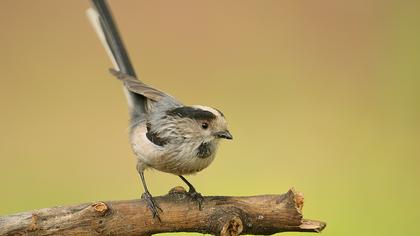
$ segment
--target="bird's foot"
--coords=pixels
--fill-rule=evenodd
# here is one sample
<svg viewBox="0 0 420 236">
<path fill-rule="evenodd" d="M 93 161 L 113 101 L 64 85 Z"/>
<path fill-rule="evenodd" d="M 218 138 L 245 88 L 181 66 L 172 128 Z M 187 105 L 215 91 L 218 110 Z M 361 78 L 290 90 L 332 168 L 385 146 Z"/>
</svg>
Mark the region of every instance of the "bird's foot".
<svg viewBox="0 0 420 236">
<path fill-rule="evenodd" d="M 161 221 L 158 210 L 162 212 L 164 212 L 163 211 L 155 201 L 152 196 L 149 192 L 144 192 L 141 197 L 141 198 L 146 200 L 147 205 L 151 212 L 153 216 L 153 218 L 157 218 L 160 222 Z"/>
<path fill-rule="evenodd" d="M 199 207 L 200 212 L 202 210 L 203 200 L 204 202 L 204 197 L 194 189 L 190 189 L 188 193 L 188 195 L 192 200 L 197 202 Z"/>
</svg>

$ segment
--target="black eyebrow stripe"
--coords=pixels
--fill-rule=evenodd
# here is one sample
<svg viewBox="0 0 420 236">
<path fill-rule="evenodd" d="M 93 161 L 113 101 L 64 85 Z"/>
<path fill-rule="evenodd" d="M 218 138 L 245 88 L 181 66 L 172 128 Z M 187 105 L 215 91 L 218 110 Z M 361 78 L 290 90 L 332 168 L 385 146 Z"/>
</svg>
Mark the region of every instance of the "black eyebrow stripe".
<svg viewBox="0 0 420 236">
<path fill-rule="evenodd" d="M 212 112 L 197 108 L 185 106 L 183 107 L 178 107 L 167 111 L 166 114 L 169 116 L 177 116 L 181 118 L 188 118 L 196 120 L 211 120 L 216 119 L 216 115 L 212 113 Z"/>
</svg>

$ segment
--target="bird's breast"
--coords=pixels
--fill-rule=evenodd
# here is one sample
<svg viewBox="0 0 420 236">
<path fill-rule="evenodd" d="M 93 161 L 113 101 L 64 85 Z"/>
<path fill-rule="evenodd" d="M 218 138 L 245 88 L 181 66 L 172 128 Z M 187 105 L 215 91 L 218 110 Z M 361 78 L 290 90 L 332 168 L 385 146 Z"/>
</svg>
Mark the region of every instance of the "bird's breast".
<svg viewBox="0 0 420 236">
<path fill-rule="evenodd" d="M 157 170 L 178 175 L 184 175 L 193 174 L 202 170 L 210 165 L 214 159 L 217 147 L 217 143 L 209 142 L 189 142 L 169 143 L 163 146 L 159 146 L 150 141 L 146 134 L 147 134 L 147 128 L 145 124 L 141 124 L 133 129 L 131 136 L 131 142 L 133 150 L 139 160 L 148 166 Z"/>
</svg>

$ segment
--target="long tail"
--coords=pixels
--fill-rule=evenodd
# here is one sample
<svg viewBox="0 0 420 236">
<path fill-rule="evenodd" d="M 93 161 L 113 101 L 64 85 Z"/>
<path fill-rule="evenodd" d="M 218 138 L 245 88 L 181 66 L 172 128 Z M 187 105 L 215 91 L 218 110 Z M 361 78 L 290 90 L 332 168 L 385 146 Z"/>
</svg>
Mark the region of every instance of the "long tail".
<svg viewBox="0 0 420 236">
<path fill-rule="evenodd" d="M 87 15 L 100 40 L 112 62 L 115 70 L 119 71 L 123 73 L 137 78 L 136 74 L 123 43 L 106 1 L 107 0 L 91 0 L 93 6 L 87 10 Z M 140 117 L 145 111 L 145 104 L 146 102 L 145 97 L 127 90 L 124 86 L 124 91 L 126 95 L 130 111 L 133 117 Z"/>
</svg>

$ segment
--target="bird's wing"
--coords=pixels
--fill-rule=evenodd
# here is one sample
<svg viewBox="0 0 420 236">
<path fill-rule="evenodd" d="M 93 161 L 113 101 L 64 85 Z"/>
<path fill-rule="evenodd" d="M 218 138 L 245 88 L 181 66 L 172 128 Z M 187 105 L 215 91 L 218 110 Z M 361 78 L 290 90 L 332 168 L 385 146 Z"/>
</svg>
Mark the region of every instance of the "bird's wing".
<svg viewBox="0 0 420 236">
<path fill-rule="evenodd" d="M 123 82 L 125 86 L 129 91 L 134 93 L 139 94 L 155 102 L 160 102 L 163 98 L 172 99 L 174 103 L 181 103 L 176 100 L 176 99 L 169 95 L 144 83 L 139 80 L 136 78 L 127 74 L 117 71 L 113 69 L 110 69 L 110 72 L 116 77 Z"/>
</svg>

